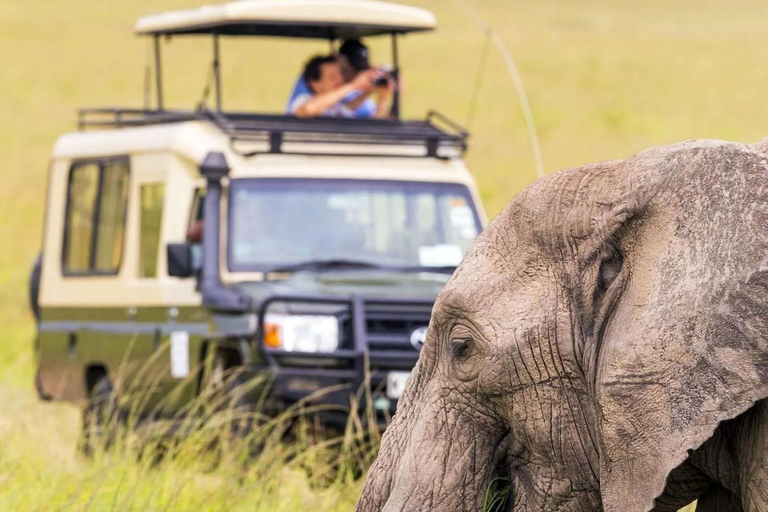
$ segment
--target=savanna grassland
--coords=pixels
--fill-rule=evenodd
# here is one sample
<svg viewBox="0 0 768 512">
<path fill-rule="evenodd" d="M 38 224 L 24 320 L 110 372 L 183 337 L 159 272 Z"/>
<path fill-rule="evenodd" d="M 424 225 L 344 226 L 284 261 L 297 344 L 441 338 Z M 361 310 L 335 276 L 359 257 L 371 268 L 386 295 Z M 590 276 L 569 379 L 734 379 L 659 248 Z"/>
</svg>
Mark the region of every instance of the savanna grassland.
<svg viewBox="0 0 768 512">
<path fill-rule="evenodd" d="M 134 19 L 146 13 L 197 5 L 192 0 L 57 0 L 0 0 L 0 317 L 4 335 L 0 340 L 0 510 L 347 510 L 353 505 L 361 483 L 344 482 L 328 487 L 311 485 L 301 468 L 280 466 L 278 455 L 267 469 L 238 472 L 200 469 L 189 455 L 151 467 L 130 457 L 98 457 L 91 463 L 75 455 L 80 416 L 72 406 L 39 403 L 33 389 L 33 325 L 27 308 L 26 281 L 30 265 L 40 247 L 48 155 L 59 134 L 75 129 L 75 110 L 81 106 L 140 106 L 148 46 L 130 33 Z M 763 98 L 768 82 L 768 4 L 755 0 L 650 0 L 643 2 L 595 0 L 467 0 L 503 38 L 518 63 L 538 129 L 546 173 L 594 161 L 625 157 L 646 147 L 691 138 L 718 138 L 752 142 L 768 135 L 768 103 Z M 408 37 L 403 47 L 407 115 L 419 117 L 433 107 L 462 122 L 467 121 L 474 87 L 481 85 L 475 113 L 471 120 L 472 144 L 468 159 L 491 217 L 535 176 L 532 153 L 518 98 L 498 52 L 490 51 L 483 80 L 476 80 L 487 36 L 449 0 L 412 0 L 414 4 L 435 10 L 441 26 L 437 35 Z M 281 110 L 291 84 L 308 54 L 328 49 L 320 43 L 225 40 L 222 47 L 226 108 Z M 177 40 L 167 45 L 165 79 L 169 106 L 190 107 L 200 100 L 210 60 L 208 40 Z M 384 42 L 373 44 L 374 60 L 388 59 L 388 47 Z"/>
</svg>

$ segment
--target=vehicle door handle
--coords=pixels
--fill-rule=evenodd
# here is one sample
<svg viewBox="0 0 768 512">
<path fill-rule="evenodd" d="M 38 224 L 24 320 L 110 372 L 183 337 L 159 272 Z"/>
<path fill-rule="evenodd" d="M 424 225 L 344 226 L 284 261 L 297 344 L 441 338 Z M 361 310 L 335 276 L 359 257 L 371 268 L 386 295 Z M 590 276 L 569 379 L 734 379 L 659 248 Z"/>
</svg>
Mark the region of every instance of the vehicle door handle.
<svg viewBox="0 0 768 512">
<path fill-rule="evenodd" d="M 127 310 L 127 319 L 130 320 L 135 320 L 138 312 L 136 307 L 132 307 Z"/>
</svg>

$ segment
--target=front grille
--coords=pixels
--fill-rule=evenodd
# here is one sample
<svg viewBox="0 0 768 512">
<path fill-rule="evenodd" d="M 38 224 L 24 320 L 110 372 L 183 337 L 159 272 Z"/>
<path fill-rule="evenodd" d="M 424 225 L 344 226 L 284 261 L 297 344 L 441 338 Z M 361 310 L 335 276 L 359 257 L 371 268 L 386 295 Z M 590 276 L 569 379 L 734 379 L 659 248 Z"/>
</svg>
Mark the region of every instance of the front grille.
<svg viewBox="0 0 768 512">
<path fill-rule="evenodd" d="M 410 370 L 415 364 L 419 355 L 418 350 L 411 345 L 410 338 L 414 330 L 428 325 L 431 316 L 432 304 L 425 302 L 416 303 L 400 302 L 395 303 L 370 301 L 365 303 L 365 325 L 370 365 L 372 372 L 391 370 Z"/>
</svg>

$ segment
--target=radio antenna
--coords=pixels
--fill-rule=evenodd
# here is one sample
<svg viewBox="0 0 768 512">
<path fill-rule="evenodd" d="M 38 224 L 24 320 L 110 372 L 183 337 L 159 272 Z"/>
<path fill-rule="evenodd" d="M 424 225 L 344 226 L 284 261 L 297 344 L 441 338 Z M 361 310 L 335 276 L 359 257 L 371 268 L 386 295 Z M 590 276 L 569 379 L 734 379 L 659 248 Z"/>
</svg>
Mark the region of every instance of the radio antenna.
<svg viewBox="0 0 768 512">
<path fill-rule="evenodd" d="M 477 73 L 469 107 L 468 108 L 466 124 L 468 130 L 472 130 L 480 94 L 483 85 L 487 67 L 487 61 L 492 40 L 492 36 L 490 32 L 486 32 L 486 36 Z"/>
<path fill-rule="evenodd" d="M 452 2 L 478 25 L 483 31 L 487 33 L 494 45 L 501 55 L 503 59 L 514 84 L 516 92 L 522 108 L 528 131 L 532 148 L 537 178 L 544 177 L 544 170 L 543 159 L 533 116 L 523 83 L 515 62 L 509 50 L 504 42 L 501 38 L 490 26 L 481 15 L 474 10 L 463 0 L 452 0 Z"/>
</svg>

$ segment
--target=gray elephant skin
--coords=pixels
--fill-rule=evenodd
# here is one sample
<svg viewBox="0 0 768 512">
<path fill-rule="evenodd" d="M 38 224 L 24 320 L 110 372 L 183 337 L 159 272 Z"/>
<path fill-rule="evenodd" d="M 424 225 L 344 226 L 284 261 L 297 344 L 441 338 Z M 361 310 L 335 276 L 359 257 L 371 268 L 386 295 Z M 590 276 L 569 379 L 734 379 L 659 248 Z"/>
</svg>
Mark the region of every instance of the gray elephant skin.
<svg viewBox="0 0 768 512">
<path fill-rule="evenodd" d="M 691 141 L 642 152 L 632 158 L 567 170 L 539 180 L 520 193 L 479 238 L 436 302 L 425 345 L 357 504 L 358 511 L 481 510 L 491 483 L 510 489 L 504 510 L 544 511 L 599 510 L 622 512 L 676 509 L 698 498 L 699 510 L 768 511 L 768 167 L 765 142 L 754 146 L 716 141 Z"/>
</svg>

